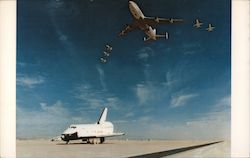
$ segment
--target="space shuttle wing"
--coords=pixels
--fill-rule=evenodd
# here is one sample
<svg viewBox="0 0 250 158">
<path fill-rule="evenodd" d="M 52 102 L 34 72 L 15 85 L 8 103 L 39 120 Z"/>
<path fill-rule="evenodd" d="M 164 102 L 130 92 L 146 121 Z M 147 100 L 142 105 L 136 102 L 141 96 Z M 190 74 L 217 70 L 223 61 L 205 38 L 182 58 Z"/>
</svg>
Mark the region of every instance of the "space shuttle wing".
<svg viewBox="0 0 250 158">
<path fill-rule="evenodd" d="M 183 22 L 183 19 L 177 19 L 173 18 L 167 19 L 167 18 L 151 17 L 146 17 L 143 19 L 146 24 L 153 26 L 153 25 L 162 24 L 170 24 L 179 23 Z"/>
<path fill-rule="evenodd" d="M 111 133 L 113 134 L 101 135 L 98 137 L 108 137 L 121 136 L 126 134 L 124 133 Z"/>
</svg>

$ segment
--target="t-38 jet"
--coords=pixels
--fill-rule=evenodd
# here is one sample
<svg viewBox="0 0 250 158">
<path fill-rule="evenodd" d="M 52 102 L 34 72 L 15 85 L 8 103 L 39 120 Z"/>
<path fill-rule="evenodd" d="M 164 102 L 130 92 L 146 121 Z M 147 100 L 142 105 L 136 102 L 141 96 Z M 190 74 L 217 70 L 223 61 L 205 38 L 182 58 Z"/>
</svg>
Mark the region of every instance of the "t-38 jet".
<svg viewBox="0 0 250 158">
<path fill-rule="evenodd" d="M 197 28 L 202 28 L 200 27 L 204 24 L 202 23 L 197 19 L 196 18 L 195 24 L 193 26 Z"/>
<path fill-rule="evenodd" d="M 212 32 L 215 28 L 216 27 L 212 26 L 212 24 L 209 24 L 208 28 L 206 29 L 208 32 Z"/>
<path fill-rule="evenodd" d="M 144 15 L 136 3 L 132 1 L 129 1 L 129 9 L 132 15 L 133 19 L 133 23 L 126 26 L 126 28 L 121 31 L 119 35 L 122 36 L 123 36 L 130 32 L 134 30 L 140 30 L 144 31 L 147 36 L 148 37 L 144 37 L 144 41 L 155 40 L 156 40 L 159 38 L 164 38 L 168 39 L 168 34 L 166 31 L 166 34 L 162 35 L 160 35 L 156 34 L 156 29 L 155 29 L 151 27 L 160 24 L 170 24 L 183 22 L 183 19 L 172 19 L 174 18 L 168 19 L 156 17 L 148 17 L 144 16 Z"/>
</svg>

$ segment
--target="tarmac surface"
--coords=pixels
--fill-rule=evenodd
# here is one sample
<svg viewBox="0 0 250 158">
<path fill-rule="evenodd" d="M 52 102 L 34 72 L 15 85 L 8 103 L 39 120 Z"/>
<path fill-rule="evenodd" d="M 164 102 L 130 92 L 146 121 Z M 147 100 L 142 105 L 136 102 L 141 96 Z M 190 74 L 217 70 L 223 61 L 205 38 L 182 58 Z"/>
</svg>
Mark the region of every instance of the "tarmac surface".
<svg viewBox="0 0 250 158">
<path fill-rule="evenodd" d="M 123 158 L 127 157 L 134 158 L 146 157 L 155 158 L 159 157 L 174 158 L 223 158 L 230 157 L 230 141 L 173 141 L 144 140 L 140 141 L 130 140 L 107 140 L 102 144 L 86 144 L 80 141 L 71 141 L 68 145 L 61 141 L 57 142 L 52 142 L 49 140 L 17 140 L 17 158 L 69 158 Z"/>
</svg>

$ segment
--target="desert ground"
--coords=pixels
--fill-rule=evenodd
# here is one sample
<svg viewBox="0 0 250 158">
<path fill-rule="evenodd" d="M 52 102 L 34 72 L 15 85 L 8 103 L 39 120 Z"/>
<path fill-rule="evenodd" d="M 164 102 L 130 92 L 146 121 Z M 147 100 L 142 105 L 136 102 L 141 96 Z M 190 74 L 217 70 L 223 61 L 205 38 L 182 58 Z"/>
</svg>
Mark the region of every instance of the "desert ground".
<svg viewBox="0 0 250 158">
<path fill-rule="evenodd" d="M 225 141 L 210 145 L 202 147 L 198 147 L 194 149 L 189 149 L 183 152 L 182 149 L 187 149 L 187 147 L 194 146 L 211 143 L 217 141 L 185 141 L 145 140 L 107 140 L 102 144 L 86 144 L 80 141 L 72 141 L 67 145 L 63 142 L 52 142 L 49 140 L 17 140 L 17 158 L 70 158 L 116 158 L 123 157 L 121 158 L 130 157 L 159 157 L 159 155 L 145 155 L 145 154 L 161 152 L 164 156 L 162 157 L 177 158 L 197 158 L 218 158 L 229 157 L 230 153 L 230 141 Z"/>
</svg>

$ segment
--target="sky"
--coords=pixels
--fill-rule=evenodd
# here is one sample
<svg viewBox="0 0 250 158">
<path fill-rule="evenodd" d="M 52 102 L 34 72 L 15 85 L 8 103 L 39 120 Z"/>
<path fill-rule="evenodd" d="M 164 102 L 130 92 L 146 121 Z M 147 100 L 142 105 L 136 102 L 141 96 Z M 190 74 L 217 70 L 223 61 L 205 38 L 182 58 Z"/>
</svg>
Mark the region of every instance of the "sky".
<svg viewBox="0 0 250 158">
<path fill-rule="evenodd" d="M 17 80 L 17 138 L 47 138 L 59 135 L 71 124 L 84 123 L 95 123 L 99 117 L 101 111 L 104 107 L 108 107 L 108 120 L 112 122 L 117 132 L 123 132 L 127 134 L 122 138 L 137 139 L 228 139 L 230 135 L 231 75 L 230 29 L 230 9 L 231 5 L 229 0 L 144 0 L 135 1 L 146 16 L 169 18 L 182 18 L 184 23 L 155 26 L 157 33 L 162 34 L 168 31 L 169 39 L 162 39 L 148 43 L 143 43 L 144 31 L 133 31 L 123 37 L 118 37 L 119 32 L 128 24 L 132 23 L 132 17 L 129 11 L 127 0 L 42 0 L 18 0 Z M 100 63 L 100 58 L 107 43 L 113 46 L 113 51 L 106 64 Z M 202 28 L 198 29 L 193 27 L 196 18 L 203 22 Z M 216 29 L 212 32 L 207 32 L 206 28 L 211 23 Z"/>
</svg>

